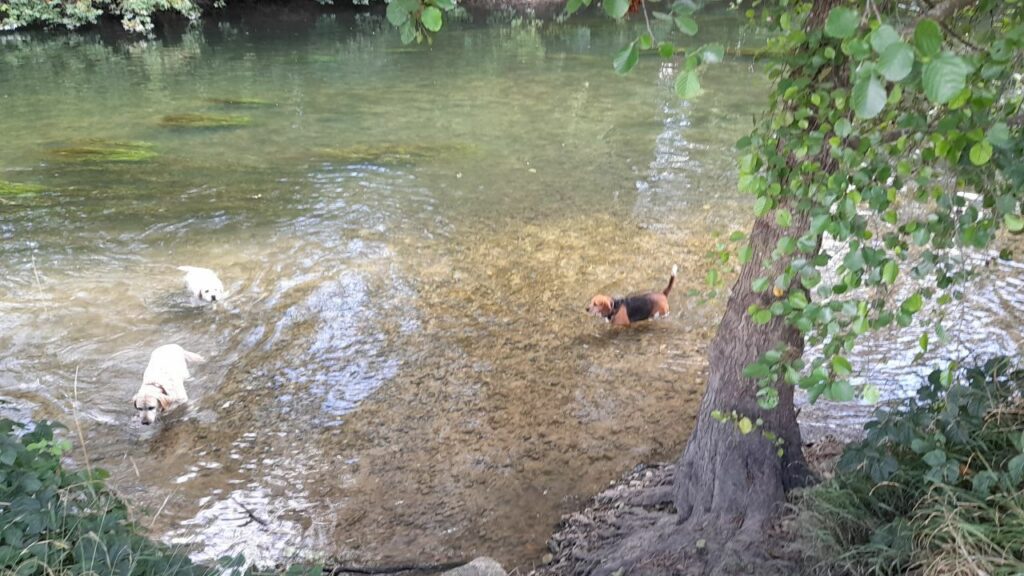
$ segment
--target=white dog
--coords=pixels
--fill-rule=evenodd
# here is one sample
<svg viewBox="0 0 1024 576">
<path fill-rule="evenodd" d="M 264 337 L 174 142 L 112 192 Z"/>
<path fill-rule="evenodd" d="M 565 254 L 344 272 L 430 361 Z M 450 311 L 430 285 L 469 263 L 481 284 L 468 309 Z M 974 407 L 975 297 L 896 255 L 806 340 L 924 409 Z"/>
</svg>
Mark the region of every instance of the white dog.
<svg viewBox="0 0 1024 576">
<path fill-rule="evenodd" d="M 133 403 L 140 416 L 142 424 L 148 425 L 156 420 L 157 415 L 188 399 L 183 382 L 190 377 L 188 363 L 204 362 L 203 356 L 184 350 L 180 345 L 172 344 L 158 347 L 151 354 L 149 362 L 145 370 L 141 387 L 133 399 Z"/>
<path fill-rule="evenodd" d="M 192 296 L 202 301 L 215 302 L 218 300 L 222 300 L 225 295 L 225 291 L 222 283 L 214 271 L 206 268 L 187 266 L 181 266 L 177 268 L 186 273 L 185 278 L 185 282 L 187 289 Z"/>
</svg>

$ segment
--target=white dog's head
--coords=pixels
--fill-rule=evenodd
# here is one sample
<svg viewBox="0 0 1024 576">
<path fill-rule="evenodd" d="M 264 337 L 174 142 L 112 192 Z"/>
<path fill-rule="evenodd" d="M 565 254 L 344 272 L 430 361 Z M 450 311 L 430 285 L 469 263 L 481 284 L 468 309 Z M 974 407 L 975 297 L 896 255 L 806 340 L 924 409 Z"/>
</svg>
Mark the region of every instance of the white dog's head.
<svg viewBox="0 0 1024 576">
<path fill-rule="evenodd" d="M 205 286 L 197 291 L 197 298 L 204 301 L 211 302 L 215 302 L 223 299 L 224 293 L 223 287 L 219 285 L 213 286 Z"/>
<path fill-rule="evenodd" d="M 163 412 L 170 406 L 170 401 L 165 391 L 161 387 L 145 384 L 132 399 L 133 404 L 139 415 L 142 425 L 149 425 L 156 421 L 158 414 Z"/>
</svg>

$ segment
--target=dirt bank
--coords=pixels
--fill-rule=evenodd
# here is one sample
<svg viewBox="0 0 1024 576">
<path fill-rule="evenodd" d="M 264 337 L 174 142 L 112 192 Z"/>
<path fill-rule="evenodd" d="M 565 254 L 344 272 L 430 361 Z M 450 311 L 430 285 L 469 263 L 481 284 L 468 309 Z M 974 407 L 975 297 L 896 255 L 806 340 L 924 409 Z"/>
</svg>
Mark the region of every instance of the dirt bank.
<svg viewBox="0 0 1024 576">
<path fill-rule="evenodd" d="M 607 542 L 622 538 L 621 527 L 625 525 L 635 525 L 638 520 L 654 523 L 676 512 L 670 504 L 653 503 L 659 499 L 651 496 L 671 486 L 675 469 L 675 463 L 639 464 L 591 500 L 582 510 L 563 516 L 557 530 L 548 541 L 549 553 L 539 559 L 541 566 L 530 572 L 531 576 L 575 576 L 589 573 L 594 566 L 589 551 L 604 548 Z M 804 453 L 815 474 L 820 478 L 831 478 L 844 444 L 831 435 L 804 446 Z M 776 573 L 799 573 L 801 555 L 792 543 L 792 525 L 784 517 L 777 526 L 779 546 L 774 557 Z"/>
</svg>

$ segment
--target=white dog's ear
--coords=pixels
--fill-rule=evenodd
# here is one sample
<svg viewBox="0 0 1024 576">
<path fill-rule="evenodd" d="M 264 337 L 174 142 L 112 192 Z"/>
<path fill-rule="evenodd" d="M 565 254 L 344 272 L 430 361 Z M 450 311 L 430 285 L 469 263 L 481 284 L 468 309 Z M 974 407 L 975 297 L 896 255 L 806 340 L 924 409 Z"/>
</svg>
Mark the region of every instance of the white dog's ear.
<svg viewBox="0 0 1024 576">
<path fill-rule="evenodd" d="M 158 397 L 158 402 L 162 411 L 166 411 L 169 407 L 171 403 L 170 399 L 166 395 Z"/>
</svg>

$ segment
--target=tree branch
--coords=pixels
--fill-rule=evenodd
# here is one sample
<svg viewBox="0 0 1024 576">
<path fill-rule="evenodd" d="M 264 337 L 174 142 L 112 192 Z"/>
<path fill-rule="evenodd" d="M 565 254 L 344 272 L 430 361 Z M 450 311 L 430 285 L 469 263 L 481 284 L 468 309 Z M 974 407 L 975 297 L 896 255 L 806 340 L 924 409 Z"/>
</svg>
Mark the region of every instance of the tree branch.
<svg viewBox="0 0 1024 576">
<path fill-rule="evenodd" d="M 974 3 L 977 0 L 945 0 L 937 4 L 933 5 L 925 13 L 922 17 L 934 19 L 939 22 L 943 22 L 949 18 L 962 8 L 966 7 Z"/>
</svg>

